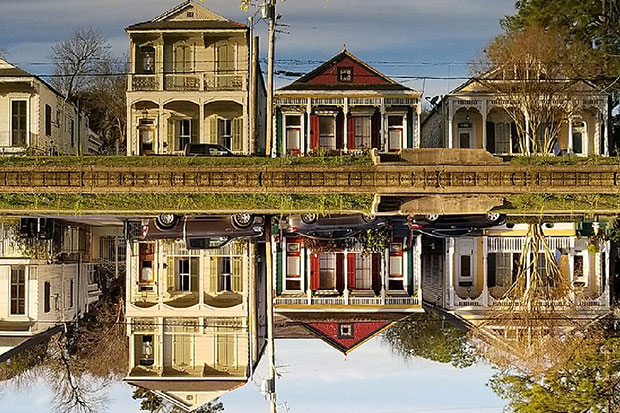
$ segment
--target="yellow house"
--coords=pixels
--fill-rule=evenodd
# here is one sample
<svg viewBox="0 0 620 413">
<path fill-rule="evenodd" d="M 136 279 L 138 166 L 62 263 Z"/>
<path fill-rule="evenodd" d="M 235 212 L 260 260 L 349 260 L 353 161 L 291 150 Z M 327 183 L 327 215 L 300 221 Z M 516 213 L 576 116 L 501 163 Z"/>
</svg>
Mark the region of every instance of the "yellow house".
<svg viewBox="0 0 620 413">
<path fill-rule="evenodd" d="M 247 26 L 224 18 L 192 1 L 186 1 L 151 20 L 126 27 L 130 39 L 131 74 L 128 80 L 127 103 L 128 112 L 127 117 L 128 155 L 181 154 L 188 143 L 209 143 L 221 145 L 236 153 L 250 154 L 259 152 L 264 146 L 264 132 L 250 140 L 248 131 L 251 82 L 256 82 L 258 93 L 257 100 L 264 105 L 266 93 L 260 72 L 250 80 L 250 30 Z M 257 110 L 258 122 L 264 127 L 265 108 Z"/>
</svg>

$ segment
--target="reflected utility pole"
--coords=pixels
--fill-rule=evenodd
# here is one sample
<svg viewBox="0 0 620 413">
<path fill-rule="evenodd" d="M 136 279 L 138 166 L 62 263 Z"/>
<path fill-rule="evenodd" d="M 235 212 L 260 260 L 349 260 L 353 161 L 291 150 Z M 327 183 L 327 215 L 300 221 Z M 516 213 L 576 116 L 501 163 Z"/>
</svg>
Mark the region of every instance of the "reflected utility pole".
<svg viewBox="0 0 620 413">
<path fill-rule="evenodd" d="M 268 69 L 267 102 L 266 115 L 267 119 L 266 132 L 266 157 L 270 157 L 272 153 L 274 132 L 273 117 L 274 83 L 274 71 L 275 49 L 275 29 L 277 16 L 276 15 L 276 0 L 265 0 L 261 7 L 262 18 L 268 20 L 269 27 L 268 42 Z"/>
</svg>

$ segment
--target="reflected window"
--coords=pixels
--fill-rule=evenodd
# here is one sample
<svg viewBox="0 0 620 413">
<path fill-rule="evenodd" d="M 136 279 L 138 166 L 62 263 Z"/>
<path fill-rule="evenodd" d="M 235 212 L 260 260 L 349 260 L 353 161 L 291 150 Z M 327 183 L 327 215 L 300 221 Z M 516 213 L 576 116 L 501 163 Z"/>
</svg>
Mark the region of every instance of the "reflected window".
<svg viewBox="0 0 620 413">
<path fill-rule="evenodd" d="M 301 116 L 297 115 L 287 115 L 286 118 L 286 148 L 294 154 L 298 153 L 301 147 Z"/>
<path fill-rule="evenodd" d="M 320 289 L 336 289 L 336 253 L 321 253 L 320 256 L 319 267 L 320 285 Z"/>
<path fill-rule="evenodd" d="M 354 338 L 354 325 L 352 324 L 339 324 L 338 327 L 338 338 L 341 339 L 350 339 Z"/>
<path fill-rule="evenodd" d="M 25 315 L 25 295 L 26 291 L 25 286 L 25 267 L 21 266 L 12 266 L 11 269 L 10 279 L 11 283 L 10 296 L 10 311 L 11 315 Z"/>
<path fill-rule="evenodd" d="M 573 141 L 572 145 L 572 149 L 575 154 L 585 154 L 585 149 L 584 139 L 587 135 L 586 134 L 585 122 L 577 122 L 573 124 L 572 135 Z"/>
<path fill-rule="evenodd" d="M 177 121 L 177 132 L 178 130 L 176 141 L 176 146 L 175 151 L 183 151 L 187 145 L 191 142 L 192 130 L 192 119 L 182 119 Z"/>
<path fill-rule="evenodd" d="M 356 254 L 355 261 L 356 268 L 355 279 L 355 285 L 356 289 L 372 289 L 372 271 L 371 256 L 363 254 Z"/>
<path fill-rule="evenodd" d="M 336 118 L 333 116 L 319 116 L 319 142 L 320 148 L 332 150 L 336 150 L 336 145 L 335 128 Z"/>
<path fill-rule="evenodd" d="M 51 286 L 50 282 L 46 281 L 45 283 L 44 281 L 44 312 L 48 314 L 51 310 Z"/>
</svg>

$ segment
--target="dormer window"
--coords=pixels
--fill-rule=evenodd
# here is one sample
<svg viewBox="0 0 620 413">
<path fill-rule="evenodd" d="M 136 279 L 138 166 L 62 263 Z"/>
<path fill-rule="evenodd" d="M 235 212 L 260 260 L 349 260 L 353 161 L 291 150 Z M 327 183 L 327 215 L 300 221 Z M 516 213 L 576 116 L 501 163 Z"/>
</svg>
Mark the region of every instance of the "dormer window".
<svg viewBox="0 0 620 413">
<path fill-rule="evenodd" d="M 338 82 L 342 82 L 349 83 L 353 81 L 353 68 L 351 67 L 339 67 L 338 70 Z"/>
</svg>

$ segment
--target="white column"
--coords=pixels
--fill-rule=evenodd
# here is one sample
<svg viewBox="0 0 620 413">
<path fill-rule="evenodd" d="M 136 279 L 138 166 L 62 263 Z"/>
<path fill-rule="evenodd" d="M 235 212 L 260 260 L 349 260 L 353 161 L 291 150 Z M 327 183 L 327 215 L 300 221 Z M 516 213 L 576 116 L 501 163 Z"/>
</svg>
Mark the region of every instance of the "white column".
<svg viewBox="0 0 620 413">
<path fill-rule="evenodd" d="M 158 118 L 158 124 L 156 136 L 153 143 L 153 148 L 156 154 L 160 154 L 164 153 L 164 142 L 167 142 L 167 120 L 164 114 L 164 109 L 163 104 L 159 104 L 157 120 Z M 166 147 L 167 153 L 170 153 L 174 148 Z"/>
<path fill-rule="evenodd" d="M 489 301 L 488 278 L 488 252 L 487 237 L 483 235 L 482 239 L 483 243 L 482 249 L 483 257 L 483 293 L 482 291 L 483 297 L 483 306 L 486 307 L 489 305 Z"/>
<path fill-rule="evenodd" d="M 344 262 L 343 269 L 344 275 L 343 273 L 344 279 L 344 295 L 345 305 L 349 305 L 349 301 L 348 280 L 348 252 L 346 249 L 344 252 Z"/>
<path fill-rule="evenodd" d="M 602 151 L 602 155 L 605 156 L 609 156 L 609 130 L 608 125 L 609 127 L 608 121 L 608 117 L 604 115 L 603 119 L 604 125 L 604 147 Z"/>
<path fill-rule="evenodd" d="M 198 100 L 200 105 L 199 112 L 199 117 L 200 115 L 199 123 L 199 133 L 198 140 L 199 138 L 199 143 L 202 143 L 207 141 L 207 136 L 205 132 L 205 119 L 204 102 L 202 98 Z M 248 124 L 244 122 L 244 125 Z"/>
<path fill-rule="evenodd" d="M 600 143 L 601 123 L 600 116 L 601 115 L 597 114 L 596 119 L 594 123 L 594 154 L 596 155 L 600 155 L 602 151 L 601 152 Z"/>
<path fill-rule="evenodd" d="M 157 317 L 156 319 L 158 324 L 157 329 L 158 333 L 158 348 L 155 353 L 155 349 L 153 349 L 155 357 L 156 358 L 155 363 L 156 367 L 163 368 L 164 352 L 164 317 Z"/>
<path fill-rule="evenodd" d="M 307 142 L 306 135 L 309 131 L 309 127 L 306 131 L 306 117 L 309 124 L 309 113 L 304 110 L 300 114 L 300 122 L 301 126 L 300 133 L 300 141 L 299 143 L 301 155 L 304 156 L 306 153 Z M 286 140 L 286 133 L 283 134 L 283 139 Z"/>
<path fill-rule="evenodd" d="M 199 309 L 204 305 L 204 277 L 206 277 L 206 274 L 204 270 L 204 260 L 209 260 L 210 257 L 202 252 L 201 253 L 198 258 L 199 260 L 199 270 L 198 279 L 199 283 L 198 287 L 199 291 Z"/>
<path fill-rule="evenodd" d="M 343 150 L 345 153 L 348 152 L 348 112 L 346 108 L 344 112 L 344 117 L 343 144 Z"/>
<path fill-rule="evenodd" d="M 487 124 L 486 126 L 487 118 L 486 107 L 483 107 L 482 120 L 482 147 L 485 151 L 487 148 Z"/>
<path fill-rule="evenodd" d="M 381 282 L 381 304 L 385 306 L 386 300 L 386 293 L 387 277 L 388 267 L 386 263 L 386 256 L 390 257 L 389 256 L 389 250 L 386 248 L 383 253 L 383 255 L 381 261 L 381 278 L 380 276 Z"/>
<path fill-rule="evenodd" d="M 307 303 L 309 305 L 313 304 L 312 303 L 311 279 L 310 279 L 308 283 L 308 285 L 306 285 Z M 310 259 L 310 251 L 304 247 L 303 249 L 304 251 L 304 255 L 307 261 L 311 260 Z M 307 275 L 303 273 L 304 277 Z M 311 273 L 310 276 L 311 277 Z"/>
<path fill-rule="evenodd" d="M 128 103 L 127 107 L 126 130 L 126 150 L 128 156 L 139 155 L 139 142 L 140 138 L 133 126 L 132 105 Z"/>
<path fill-rule="evenodd" d="M 422 301 L 422 269 L 421 265 L 422 245 L 422 236 L 417 234 L 415 241 L 415 253 L 414 257 L 415 263 L 414 267 L 416 270 L 415 277 L 415 281 L 417 285 L 417 296 L 420 304 Z"/>
<path fill-rule="evenodd" d="M 447 242 L 448 246 L 447 250 L 446 265 L 446 273 L 448 277 L 448 307 L 452 307 L 454 304 L 454 267 L 453 262 L 455 250 L 454 239 L 450 238 Z"/>
<path fill-rule="evenodd" d="M 452 149 L 454 146 L 453 126 L 453 117 L 449 115 L 448 120 L 448 138 L 447 136 L 448 144 L 448 148 Z"/>
<path fill-rule="evenodd" d="M 573 128 L 572 117 L 569 117 L 568 122 L 568 146 L 567 150 L 569 154 L 573 154 L 573 147 L 574 143 L 573 136 Z"/>
<path fill-rule="evenodd" d="M 380 145 L 379 152 L 387 152 L 388 148 L 386 136 L 387 130 L 387 119 L 385 107 L 383 98 L 381 99 L 380 114 L 381 119 L 380 136 Z"/>
<path fill-rule="evenodd" d="M 421 106 L 419 103 L 415 108 L 415 122 L 416 122 L 414 130 L 415 131 L 414 138 L 414 148 L 421 148 L 421 125 L 420 118 L 421 110 Z"/>
<path fill-rule="evenodd" d="M 306 131 L 306 135 L 304 138 L 304 144 L 303 144 L 306 153 L 310 153 L 310 140 L 311 128 L 310 117 L 312 113 L 312 98 L 307 98 L 306 110 L 308 121 L 308 130 Z"/>
</svg>

